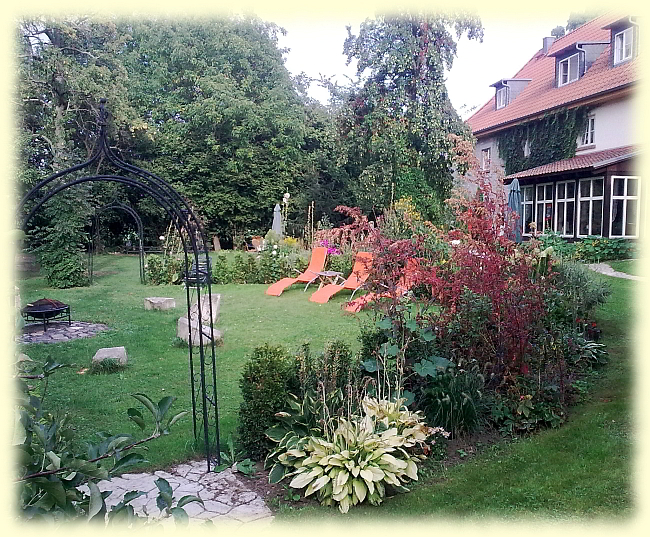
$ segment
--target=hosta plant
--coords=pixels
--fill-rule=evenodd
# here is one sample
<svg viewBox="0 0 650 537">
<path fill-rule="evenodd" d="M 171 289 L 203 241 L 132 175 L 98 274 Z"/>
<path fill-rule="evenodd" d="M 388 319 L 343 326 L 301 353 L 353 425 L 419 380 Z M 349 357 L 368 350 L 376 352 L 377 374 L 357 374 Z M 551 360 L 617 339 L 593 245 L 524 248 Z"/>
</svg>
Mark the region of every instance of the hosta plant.
<svg viewBox="0 0 650 537">
<path fill-rule="evenodd" d="M 288 432 L 280 441 L 277 449 L 271 452 L 267 460 L 267 468 L 271 467 L 269 479 L 271 483 L 276 483 L 286 477 L 291 477 L 290 488 L 304 489 L 305 498 L 315 493 L 322 505 L 337 505 L 341 513 L 346 513 L 350 507 L 366 501 L 378 506 L 383 500 L 387 486 L 399 492 L 407 492 L 406 483 L 418 479 L 417 462 L 425 458 L 424 454 L 415 455 L 413 447 L 424 443 L 433 431 L 420 422 L 419 416 L 400 409 L 401 402 L 394 403 L 395 408 L 391 408 L 389 402 L 365 399 L 363 404 L 364 412 L 363 417 L 339 418 L 330 439 L 317 436 L 299 436 L 294 432 Z M 398 420 L 391 419 L 385 409 L 397 415 Z M 399 432 L 400 425 L 404 429 Z"/>
</svg>

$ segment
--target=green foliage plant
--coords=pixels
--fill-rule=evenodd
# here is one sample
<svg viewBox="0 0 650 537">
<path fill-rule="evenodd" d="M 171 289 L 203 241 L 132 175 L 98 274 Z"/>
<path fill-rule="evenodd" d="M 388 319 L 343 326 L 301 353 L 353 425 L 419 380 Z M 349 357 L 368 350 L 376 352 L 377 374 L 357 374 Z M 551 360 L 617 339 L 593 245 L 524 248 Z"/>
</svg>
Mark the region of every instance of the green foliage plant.
<svg viewBox="0 0 650 537">
<path fill-rule="evenodd" d="M 629 239 L 615 238 L 607 238 L 596 236 L 590 236 L 575 244 L 575 257 L 580 260 L 592 263 L 598 263 L 605 260 L 616 260 L 633 258 L 637 256 L 637 244 Z"/>
<path fill-rule="evenodd" d="M 506 176 L 515 173 L 559 160 L 575 156 L 576 146 L 576 141 L 583 132 L 588 112 L 586 105 L 574 108 L 559 110 L 547 113 L 544 117 L 512 127 L 500 133 L 497 137 L 500 158 L 504 161 Z M 526 157 L 524 149 L 527 144 L 530 151 Z"/>
<path fill-rule="evenodd" d="M 350 507 L 367 501 L 373 505 L 378 505 L 383 501 L 387 487 L 399 492 L 408 492 L 404 484 L 417 479 L 417 463 L 426 458 L 421 449 L 433 430 L 422 423 L 420 416 L 405 409 L 400 409 L 403 401 L 392 403 L 373 400 L 364 400 L 364 414 L 360 417 L 342 418 L 336 419 L 334 431 L 326 437 L 316 436 L 299 436 L 292 432 L 287 433 L 279 442 L 277 448 L 267 457 L 267 466 L 271 467 L 269 478 L 271 483 L 278 482 L 286 477 L 292 477 L 289 486 L 295 489 L 304 489 L 305 498 L 315 493 L 322 505 L 337 505 L 341 513 L 347 513 Z"/>
<path fill-rule="evenodd" d="M 183 411 L 174 415 L 168 414 L 175 398 L 168 395 L 155 404 L 146 394 L 132 394 L 150 412 L 154 422 L 154 430 L 143 439 L 137 440 L 129 434 L 96 433 L 101 442 L 87 445 L 87 454 L 78 453 L 74 446 L 74 434 L 68 416 L 57 416 L 48 411 L 44 404 L 49 378 L 66 365 L 48 360 L 38 371 L 38 364 L 29 360 L 16 363 L 16 377 L 20 391 L 15 407 L 15 418 L 12 444 L 17 456 L 16 483 L 20 505 L 19 518 L 26 520 L 62 521 L 76 519 L 103 522 L 108 513 L 108 522 L 124 521 L 135 524 L 137 517 L 128 502 L 145 493 L 133 491 L 127 493 L 122 501 L 107 512 L 104 496 L 99 490 L 96 481 L 110 478 L 137 464 L 147 462 L 138 451 L 147 443 L 170 432 L 170 428 L 188 412 Z M 194 496 L 185 496 L 173 507 L 170 485 L 162 480 L 158 485 L 160 492 L 158 506 L 165 505 L 166 513 L 182 523 L 187 522 L 187 516 L 181 507 L 192 501 L 202 501 Z M 136 408 L 128 408 L 127 415 L 144 431 L 147 427 L 142 412 Z M 44 382 L 39 393 L 33 384 L 36 380 Z M 88 494 L 78 488 L 85 484 L 88 488 Z"/>
<path fill-rule="evenodd" d="M 287 394 L 295 390 L 297 386 L 295 362 L 283 346 L 273 346 L 266 344 L 255 349 L 246 363 L 240 381 L 240 386 L 242 397 L 239 413 L 239 440 L 243 450 L 252 460 L 261 460 L 266 454 L 271 446 L 265 434 L 266 430 L 273 424 L 274 415 L 282 410 L 286 403 Z"/>
<path fill-rule="evenodd" d="M 182 282 L 184 269 L 184 260 L 169 256 L 162 256 L 155 254 L 149 254 L 146 258 L 147 282 L 152 285 L 173 284 L 178 284 Z"/>
</svg>

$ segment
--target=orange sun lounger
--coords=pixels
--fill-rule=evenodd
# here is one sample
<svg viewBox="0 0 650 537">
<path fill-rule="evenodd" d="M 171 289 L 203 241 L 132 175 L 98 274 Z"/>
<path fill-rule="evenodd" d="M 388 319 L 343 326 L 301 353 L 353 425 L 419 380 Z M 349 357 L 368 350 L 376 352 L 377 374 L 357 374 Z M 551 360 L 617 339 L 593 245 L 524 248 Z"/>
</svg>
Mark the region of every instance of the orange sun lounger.
<svg viewBox="0 0 650 537">
<path fill-rule="evenodd" d="M 327 253 L 327 247 L 318 247 L 312 249 L 312 255 L 307 269 L 301 274 L 294 278 L 286 277 L 274 283 L 267 288 L 265 294 L 272 296 L 280 296 L 283 291 L 295 283 L 301 282 L 306 284 L 305 291 L 308 285 L 318 278 L 318 273 L 323 270 Z"/>
<path fill-rule="evenodd" d="M 321 288 L 310 296 L 310 301 L 318 303 L 325 303 L 336 293 L 344 289 L 349 289 L 355 292 L 361 287 L 368 277 L 372 261 L 372 254 L 368 252 L 358 252 L 356 256 L 351 275 L 341 284 L 328 284 Z"/>
<path fill-rule="evenodd" d="M 387 292 L 381 293 L 368 293 L 349 302 L 346 307 L 345 311 L 353 313 L 359 312 L 371 302 L 375 301 L 381 298 L 388 298 L 394 296 L 401 296 L 407 292 L 416 282 L 419 268 L 419 261 L 417 258 L 407 259 L 406 267 L 395 289 L 394 293 Z"/>
</svg>

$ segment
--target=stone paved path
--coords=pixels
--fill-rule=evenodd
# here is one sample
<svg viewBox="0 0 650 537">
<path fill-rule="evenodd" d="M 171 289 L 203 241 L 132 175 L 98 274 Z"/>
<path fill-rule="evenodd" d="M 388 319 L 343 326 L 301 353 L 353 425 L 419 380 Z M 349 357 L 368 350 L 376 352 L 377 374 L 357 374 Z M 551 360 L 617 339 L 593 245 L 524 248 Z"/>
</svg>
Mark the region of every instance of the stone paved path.
<svg viewBox="0 0 650 537">
<path fill-rule="evenodd" d="M 175 467 L 168 472 L 158 471 L 152 473 L 124 474 L 109 481 L 102 481 L 97 484 L 102 492 L 110 490 L 114 492 L 105 500 L 108 508 L 118 503 L 127 491 L 138 490 L 148 494 L 137 498 L 130 503 L 138 515 L 146 512 L 149 517 L 158 518 L 161 514 L 156 505 L 156 498 L 159 492 L 154 482 L 160 477 L 167 479 L 173 490 L 173 497 L 175 502 L 185 495 L 196 495 L 204 501 L 204 506 L 195 501 L 183 507 L 190 518 L 190 524 L 197 524 L 209 519 L 220 527 L 236 528 L 245 524 L 247 530 L 257 527 L 267 527 L 273 520 L 272 513 L 257 493 L 250 490 L 242 480 L 230 468 L 218 473 L 207 473 L 206 461 L 193 461 Z M 172 519 L 167 519 L 163 522 L 173 524 Z"/>
<path fill-rule="evenodd" d="M 611 266 L 605 263 L 596 263 L 586 265 L 592 270 L 609 276 L 627 279 L 642 281 L 645 279 L 639 276 L 632 275 L 614 270 Z"/>
<path fill-rule="evenodd" d="M 69 326 L 67 321 L 56 321 L 48 324 L 47 331 L 44 331 L 42 323 L 36 323 L 28 325 L 24 327 L 21 335 L 16 337 L 16 343 L 59 343 L 68 341 L 79 338 L 85 338 L 92 337 L 101 331 L 110 329 L 107 325 L 73 321 Z"/>
</svg>

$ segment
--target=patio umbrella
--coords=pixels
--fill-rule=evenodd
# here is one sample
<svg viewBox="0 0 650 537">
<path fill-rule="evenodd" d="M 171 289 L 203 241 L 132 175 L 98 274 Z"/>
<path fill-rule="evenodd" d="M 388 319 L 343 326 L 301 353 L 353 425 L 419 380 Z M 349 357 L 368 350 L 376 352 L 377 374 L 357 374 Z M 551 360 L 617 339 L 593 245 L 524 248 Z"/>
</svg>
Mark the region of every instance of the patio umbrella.
<svg viewBox="0 0 650 537">
<path fill-rule="evenodd" d="M 282 232 L 282 221 L 281 208 L 279 204 L 276 204 L 274 210 L 272 229 L 278 236 L 282 237 L 283 233 Z"/>
<path fill-rule="evenodd" d="M 521 193 L 518 179 L 514 178 L 509 186 L 508 201 L 508 207 L 516 214 L 520 216 L 515 227 L 514 234 L 514 238 L 515 242 L 520 243 L 522 239 L 521 236 L 522 225 L 521 221 L 522 217 Z"/>
</svg>

